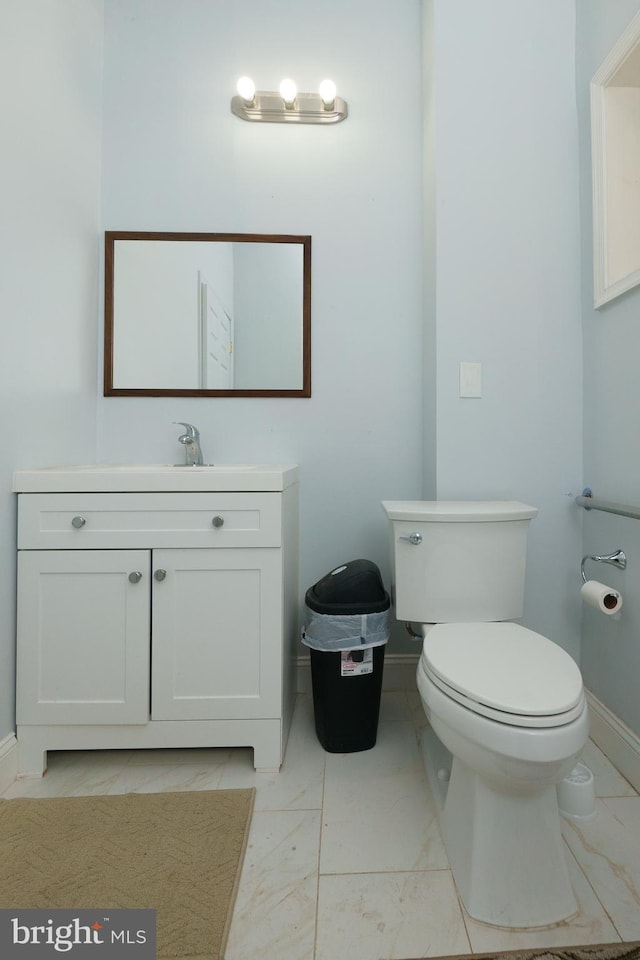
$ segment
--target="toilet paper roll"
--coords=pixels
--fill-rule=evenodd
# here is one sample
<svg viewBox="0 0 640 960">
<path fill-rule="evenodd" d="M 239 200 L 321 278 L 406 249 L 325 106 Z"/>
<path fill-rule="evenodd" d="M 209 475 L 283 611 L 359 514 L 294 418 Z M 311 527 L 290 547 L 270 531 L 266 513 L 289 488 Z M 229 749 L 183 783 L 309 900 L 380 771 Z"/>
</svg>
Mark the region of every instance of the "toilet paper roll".
<svg viewBox="0 0 640 960">
<path fill-rule="evenodd" d="M 616 613 L 620 610 L 623 601 L 620 593 L 616 590 L 608 586 L 597 581 L 590 580 L 583 584 L 581 591 L 582 600 L 606 615 L 611 615 Z"/>
</svg>

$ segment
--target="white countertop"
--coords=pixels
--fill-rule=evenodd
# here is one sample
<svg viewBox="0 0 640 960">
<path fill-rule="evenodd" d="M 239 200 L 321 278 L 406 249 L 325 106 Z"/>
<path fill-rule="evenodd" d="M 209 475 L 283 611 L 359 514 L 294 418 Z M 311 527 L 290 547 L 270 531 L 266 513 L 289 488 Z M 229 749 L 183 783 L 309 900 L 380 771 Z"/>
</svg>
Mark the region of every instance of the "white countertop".
<svg viewBox="0 0 640 960">
<path fill-rule="evenodd" d="M 293 464 L 225 464 L 194 467 L 165 464 L 150 464 L 128 465 L 96 464 L 57 466 L 18 470 L 13 474 L 13 491 L 23 493 L 72 492 L 232 492 L 281 491 L 298 481 L 298 466 Z"/>
</svg>

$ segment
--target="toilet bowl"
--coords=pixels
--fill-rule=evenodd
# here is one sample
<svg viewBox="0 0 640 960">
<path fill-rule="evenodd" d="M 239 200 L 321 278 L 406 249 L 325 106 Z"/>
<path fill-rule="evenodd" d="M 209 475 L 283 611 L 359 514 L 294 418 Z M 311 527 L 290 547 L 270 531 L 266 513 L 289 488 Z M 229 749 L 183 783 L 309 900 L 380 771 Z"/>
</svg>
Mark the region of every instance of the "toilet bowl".
<svg viewBox="0 0 640 960">
<path fill-rule="evenodd" d="M 567 871 L 557 806 L 556 786 L 572 769 L 588 737 L 588 715 L 580 672 L 571 657 L 546 638 L 514 623 L 463 623 L 425 627 L 423 651 L 417 673 L 418 690 L 433 731 L 453 757 L 441 821 L 446 848 L 462 901 L 471 917 L 500 926 L 523 927 L 550 925 L 575 914 L 577 906 Z M 426 761 L 430 777 L 443 775 L 441 764 L 429 771 L 429 754 Z"/>
<path fill-rule="evenodd" d="M 471 917 L 497 926 L 519 928 L 547 926 L 566 920 L 578 910 L 570 881 L 561 831 L 556 787 L 574 767 L 588 738 L 588 715 L 581 674 L 573 659 L 555 642 L 512 621 L 522 617 L 527 526 L 538 510 L 518 502 L 386 501 L 382 504 L 390 520 L 394 579 L 392 586 L 396 617 L 420 626 L 424 645 L 417 673 L 417 686 L 430 726 L 423 739 L 426 768 L 439 807 L 440 823 L 454 878 L 463 904 Z"/>
</svg>

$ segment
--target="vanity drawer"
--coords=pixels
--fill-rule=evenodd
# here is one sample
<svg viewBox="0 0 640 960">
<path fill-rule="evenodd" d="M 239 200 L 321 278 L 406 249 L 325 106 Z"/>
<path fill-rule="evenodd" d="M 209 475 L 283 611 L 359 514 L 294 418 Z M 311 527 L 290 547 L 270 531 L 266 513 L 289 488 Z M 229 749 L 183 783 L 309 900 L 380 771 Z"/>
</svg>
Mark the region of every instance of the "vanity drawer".
<svg viewBox="0 0 640 960">
<path fill-rule="evenodd" d="M 187 493 L 93 494 L 74 493 L 70 494 L 21 494 L 18 499 L 18 549 L 100 549 L 182 547 L 277 547 L 281 545 L 281 495 L 277 493 Z"/>
</svg>

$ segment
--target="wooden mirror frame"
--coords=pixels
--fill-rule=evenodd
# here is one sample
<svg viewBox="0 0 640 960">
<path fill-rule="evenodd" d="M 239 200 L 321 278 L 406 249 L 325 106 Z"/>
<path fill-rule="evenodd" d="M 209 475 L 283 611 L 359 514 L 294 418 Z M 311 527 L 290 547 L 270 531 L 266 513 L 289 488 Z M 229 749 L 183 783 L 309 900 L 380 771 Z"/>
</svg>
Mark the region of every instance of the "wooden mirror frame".
<svg viewBox="0 0 640 960">
<path fill-rule="evenodd" d="M 285 397 L 306 398 L 311 396 L 311 237 L 302 235 L 247 234 L 229 233 L 111 231 L 105 231 L 104 343 L 104 396 L 153 397 L 173 396 L 196 397 Z M 114 387 L 114 243 L 120 240 L 181 241 L 211 242 L 288 243 L 301 245 L 303 249 L 302 373 L 302 387 L 298 389 L 180 389 L 146 388 L 142 389 Z"/>
</svg>

